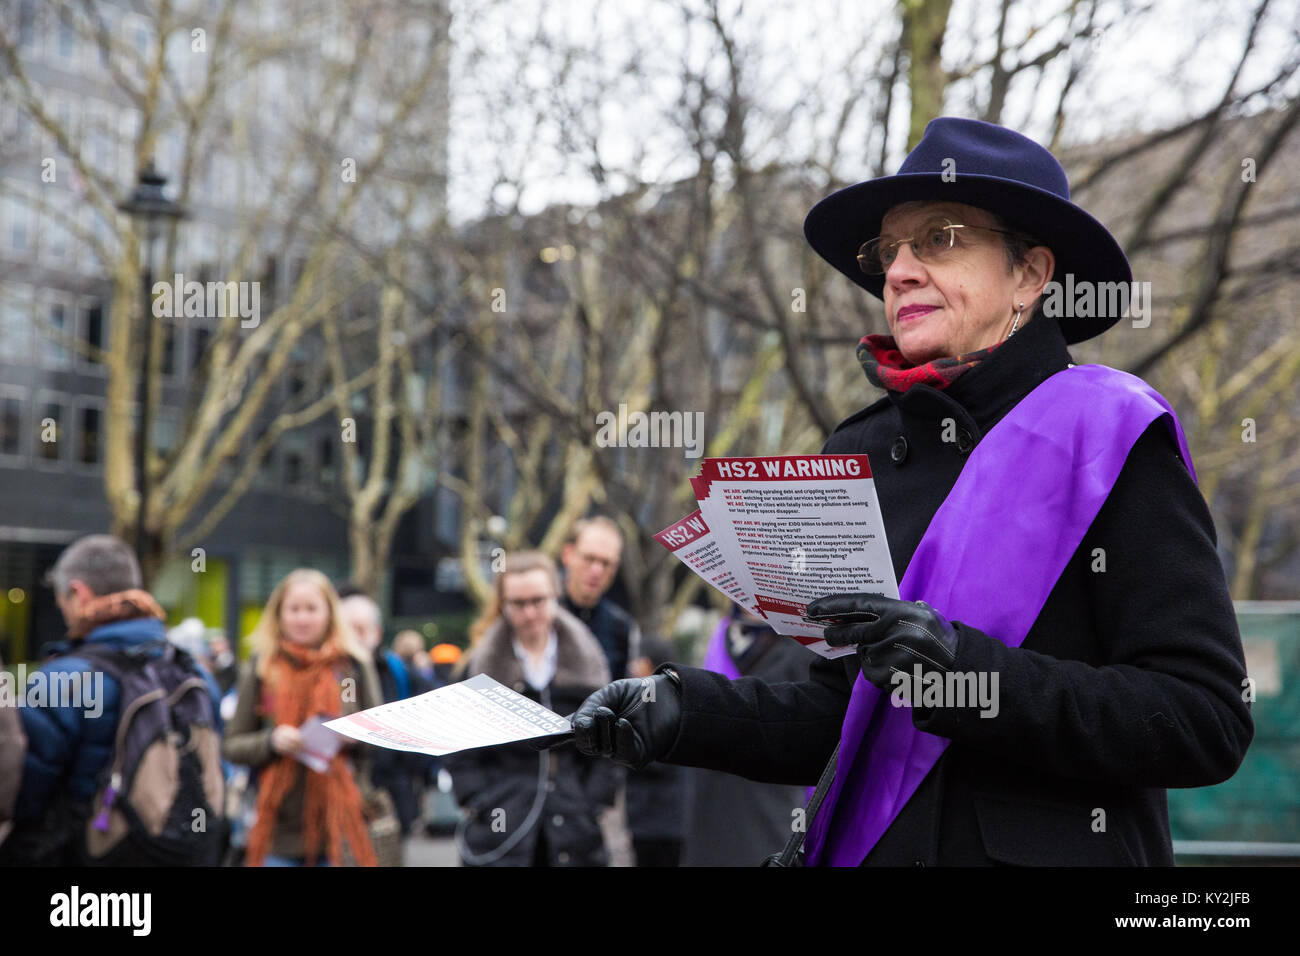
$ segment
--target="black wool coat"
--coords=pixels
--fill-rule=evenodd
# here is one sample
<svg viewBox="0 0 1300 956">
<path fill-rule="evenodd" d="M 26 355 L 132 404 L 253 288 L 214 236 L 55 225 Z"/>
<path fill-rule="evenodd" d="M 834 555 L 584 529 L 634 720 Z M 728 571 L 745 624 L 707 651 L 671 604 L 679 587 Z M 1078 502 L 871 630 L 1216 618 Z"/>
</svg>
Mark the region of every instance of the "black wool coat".
<svg viewBox="0 0 1300 956">
<path fill-rule="evenodd" d="M 805 787 L 755 782 L 730 774 L 698 769 L 690 771 L 689 829 L 684 849 L 683 866 L 755 866 L 764 858 L 782 849 L 790 834 L 795 810 L 803 808 L 808 799 Z M 738 664 L 741 675 L 756 677 L 768 683 L 804 680 L 815 657 L 794 640 L 769 632 L 760 636 Z"/>
<path fill-rule="evenodd" d="M 866 865 L 1171 865 L 1173 858 L 1165 790 L 1215 784 L 1233 776 L 1253 735 L 1242 646 L 1209 512 L 1163 421 L 1155 421 L 1137 441 L 1110 493 L 1019 649 L 961 623 L 956 671 L 999 674 L 999 712 L 990 719 L 974 708 L 913 708 L 914 726 L 953 741 L 867 857 Z M 839 425 L 823 452 L 869 454 L 896 576 L 901 581 L 919 541 L 975 445 L 1025 394 L 1072 362 L 1057 323 L 1039 316 L 943 391 L 922 384 L 883 398 Z M 859 663 L 851 657 L 813 663 L 808 682 L 769 684 L 745 678 L 732 682 L 703 670 L 682 667 L 683 719 L 669 761 L 711 767 L 766 781 L 814 785 L 837 742 Z M 1015 567 L 1004 569 L 1008 595 L 1017 587 Z M 1014 498 L 1013 485 L 987 491 Z"/>
<path fill-rule="evenodd" d="M 620 768 L 604 758 L 587 756 L 568 745 L 539 753 L 525 742 L 463 751 L 443 757 L 444 766 L 452 776 L 455 798 L 470 818 L 463 835 L 469 851 L 479 857 L 491 856 L 527 825 L 527 832 L 500 859 L 478 861 L 461 856 L 466 865 L 532 866 L 539 838 L 544 835 L 548 866 L 604 866 L 609 861 L 598 817 L 614 802 L 621 777 Z M 514 653 L 508 628 L 502 620 L 486 632 L 479 647 L 469 656 L 463 677 L 485 674 L 562 715 L 572 714 L 590 694 L 609 682 L 609 672 L 601 648 L 586 626 L 560 607 L 555 624 L 557 639 L 557 670 L 549 685 L 540 693 L 525 682 L 522 667 Z M 527 824 L 541 785 L 542 812 Z"/>
</svg>

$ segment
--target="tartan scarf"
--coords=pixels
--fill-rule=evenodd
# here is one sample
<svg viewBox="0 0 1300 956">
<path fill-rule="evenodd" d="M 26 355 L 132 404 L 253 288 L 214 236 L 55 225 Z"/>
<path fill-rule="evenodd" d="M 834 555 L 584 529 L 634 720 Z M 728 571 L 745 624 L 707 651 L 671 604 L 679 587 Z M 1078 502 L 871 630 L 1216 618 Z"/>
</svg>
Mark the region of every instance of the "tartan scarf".
<svg viewBox="0 0 1300 956">
<path fill-rule="evenodd" d="M 357 863 L 362 866 L 377 866 L 377 859 L 368 835 L 361 794 L 340 750 L 323 773 L 312 771 L 290 754 L 276 754 L 259 777 L 255 824 L 249 834 L 246 858 L 249 866 L 261 866 L 270 847 L 279 808 L 302 774 L 306 774 L 302 827 L 304 853 L 311 867 L 324 848 L 334 866 L 343 864 L 343 842 L 345 838 Z M 333 637 L 318 648 L 303 647 L 281 640 L 269 664 L 267 688 L 262 704 L 272 726 L 301 726 L 310 716 L 339 717 L 342 693 L 337 668 L 352 659 Z"/>
<path fill-rule="evenodd" d="M 119 621 L 152 617 L 165 620 L 166 613 L 148 592 L 140 589 L 129 589 L 96 597 L 83 604 L 68 629 L 67 637 L 71 639 L 81 639 L 98 627 Z"/>
<path fill-rule="evenodd" d="M 962 374 L 990 355 L 999 345 L 950 357 L 941 357 L 920 365 L 909 363 L 898 349 L 895 339 L 888 335 L 869 334 L 863 337 L 857 348 L 857 357 L 868 379 L 876 386 L 898 392 L 904 392 L 913 385 L 924 384 L 939 389 L 945 389 Z"/>
</svg>

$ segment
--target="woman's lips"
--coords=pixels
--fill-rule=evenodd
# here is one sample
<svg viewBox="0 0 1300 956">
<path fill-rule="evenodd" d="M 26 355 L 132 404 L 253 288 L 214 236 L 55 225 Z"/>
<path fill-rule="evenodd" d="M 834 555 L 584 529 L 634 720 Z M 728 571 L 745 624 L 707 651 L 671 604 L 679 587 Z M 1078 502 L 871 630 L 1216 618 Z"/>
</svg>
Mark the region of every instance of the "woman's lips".
<svg viewBox="0 0 1300 956">
<path fill-rule="evenodd" d="M 897 321 L 900 323 L 926 315 L 933 311 L 935 311 L 940 307 L 934 306 L 910 305 L 899 310 L 897 314 Z"/>
</svg>

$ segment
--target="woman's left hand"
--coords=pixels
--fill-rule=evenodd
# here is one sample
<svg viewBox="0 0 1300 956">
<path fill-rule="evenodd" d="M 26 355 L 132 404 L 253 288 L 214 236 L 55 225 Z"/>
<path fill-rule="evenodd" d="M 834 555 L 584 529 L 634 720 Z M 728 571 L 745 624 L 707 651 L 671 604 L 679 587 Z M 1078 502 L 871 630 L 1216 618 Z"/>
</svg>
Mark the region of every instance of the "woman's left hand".
<svg viewBox="0 0 1300 956">
<path fill-rule="evenodd" d="M 855 645 L 864 678 L 876 686 L 887 690 L 897 683 L 895 673 L 906 675 L 910 682 L 916 666 L 921 666 L 922 678 L 931 673 L 944 674 L 951 670 L 957 656 L 960 634 L 943 616 L 923 602 L 908 602 L 868 593 L 828 595 L 811 602 L 806 611 L 808 619 L 831 622 L 822 635 L 829 645 L 837 647 Z"/>
</svg>

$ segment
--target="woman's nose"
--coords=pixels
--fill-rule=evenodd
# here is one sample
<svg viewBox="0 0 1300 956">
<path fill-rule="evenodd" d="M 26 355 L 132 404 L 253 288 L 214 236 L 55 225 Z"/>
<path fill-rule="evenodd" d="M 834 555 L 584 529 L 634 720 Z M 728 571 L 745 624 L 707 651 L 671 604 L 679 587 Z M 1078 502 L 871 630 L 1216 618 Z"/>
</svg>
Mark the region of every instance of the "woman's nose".
<svg viewBox="0 0 1300 956">
<path fill-rule="evenodd" d="M 904 243 L 899 246 L 894 259 L 886 271 L 885 276 L 887 282 L 897 288 L 901 288 L 909 283 L 916 284 L 924 281 L 926 274 L 924 266 L 912 250 L 910 243 Z"/>
</svg>

